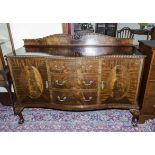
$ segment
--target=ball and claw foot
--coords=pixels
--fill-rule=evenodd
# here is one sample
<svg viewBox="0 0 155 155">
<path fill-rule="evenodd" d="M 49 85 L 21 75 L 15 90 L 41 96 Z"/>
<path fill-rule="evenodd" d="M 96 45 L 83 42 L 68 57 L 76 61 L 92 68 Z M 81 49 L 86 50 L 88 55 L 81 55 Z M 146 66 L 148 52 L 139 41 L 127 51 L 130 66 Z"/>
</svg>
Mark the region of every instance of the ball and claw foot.
<svg viewBox="0 0 155 155">
<path fill-rule="evenodd" d="M 131 122 L 134 128 L 135 127 L 136 127 L 138 123 L 140 113 L 139 109 L 130 109 L 130 113 L 133 115 L 132 120 L 132 122 Z"/>
<path fill-rule="evenodd" d="M 24 123 L 24 119 L 22 114 L 20 114 L 18 115 L 19 119 L 18 124 L 23 124 Z"/>
<path fill-rule="evenodd" d="M 137 127 L 138 119 L 135 117 L 132 118 L 132 123 L 133 127 Z"/>
</svg>

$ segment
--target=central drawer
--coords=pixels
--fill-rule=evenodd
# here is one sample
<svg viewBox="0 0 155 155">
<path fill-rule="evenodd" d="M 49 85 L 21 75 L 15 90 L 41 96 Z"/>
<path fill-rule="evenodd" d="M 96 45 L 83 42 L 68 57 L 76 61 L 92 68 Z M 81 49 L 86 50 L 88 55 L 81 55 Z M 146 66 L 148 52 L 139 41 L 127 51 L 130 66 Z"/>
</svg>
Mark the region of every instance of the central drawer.
<svg viewBox="0 0 155 155">
<path fill-rule="evenodd" d="M 51 82 L 52 88 L 70 89 L 97 89 L 98 85 L 98 78 L 97 76 L 83 75 L 76 75 L 72 76 L 66 75 L 52 75 L 51 73 Z"/>
<path fill-rule="evenodd" d="M 53 73 L 79 73 L 77 74 L 84 73 L 89 73 L 94 74 L 98 73 L 99 63 L 99 61 L 95 59 L 90 60 L 84 59 L 78 58 L 80 59 L 74 60 L 75 59 L 63 60 L 53 60 L 49 59 L 47 64 L 49 68 L 49 71 Z"/>
<path fill-rule="evenodd" d="M 64 90 L 64 92 L 60 91 L 53 91 L 52 94 L 52 99 L 54 104 L 58 104 L 73 105 L 90 105 L 97 104 L 97 92 L 95 91 L 87 92 L 89 91 L 69 91 L 65 92 Z"/>
<path fill-rule="evenodd" d="M 99 69 L 99 61 L 95 59 L 90 60 L 92 61 L 85 59 L 79 59 L 76 64 L 77 73 L 89 73 L 94 74 L 98 73 Z"/>
<path fill-rule="evenodd" d="M 154 103 L 155 99 L 155 96 L 147 96 L 144 100 L 145 105 L 144 103 L 142 111 L 144 114 L 148 114 L 155 115 L 155 101 Z"/>
<path fill-rule="evenodd" d="M 50 78 L 51 76 L 51 83 L 52 89 L 55 88 L 68 89 L 72 89 L 76 88 L 76 78 L 73 76 L 62 75 L 64 76 L 60 75 L 53 75 L 51 74 Z"/>
<path fill-rule="evenodd" d="M 54 60 L 50 61 L 50 58 L 48 61 L 48 65 L 50 72 L 55 73 L 72 73 L 76 72 L 76 62 L 72 60 L 61 60 L 57 61 L 59 60 Z"/>
</svg>

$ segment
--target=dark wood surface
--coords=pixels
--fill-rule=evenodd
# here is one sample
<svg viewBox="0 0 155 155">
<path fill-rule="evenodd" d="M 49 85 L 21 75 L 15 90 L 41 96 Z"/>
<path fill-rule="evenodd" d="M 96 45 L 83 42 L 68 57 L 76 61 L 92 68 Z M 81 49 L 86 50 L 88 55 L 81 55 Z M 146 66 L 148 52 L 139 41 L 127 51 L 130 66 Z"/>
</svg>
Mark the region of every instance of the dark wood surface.
<svg viewBox="0 0 155 155">
<path fill-rule="evenodd" d="M 131 29 L 131 30 L 134 34 L 143 35 L 147 35 L 151 32 L 149 30 L 137 29 Z"/>
<path fill-rule="evenodd" d="M 155 47 L 155 40 L 140 40 L 139 43 L 141 43 L 147 47 L 153 49 L 154 51 Z"/>
<path fill-rule="evenodd" d="M 25 40 L 25 47 L 17 51 L 16 56 L 8 55 L 7 58 L 13 81 L 17 98 L 15 105 L 15 114 L 19 115 L 21 124 L 24 121 L 21 113 L 24 107 L 44 107 L 65 110 L 90 110 L 112 108 L 129 109 L 133 116 L 133 124 L 136 124 L 139 113 L 138 95 L 141 75 L 145 56 L 136 50 L 131 44 L 131 39 L 118 39 L 101 35 L 93 35 L 87 34 L 82 36 L 56 35 L 39 39 L 41 44 L 39 44 L 38 39 Z M 52 48 L 52 50 L 48 51 Z"/>
<path fill-rule="evenodd" d="M 154 46 L 155 42 L 151 40 L 149 41 L 138 41 L 140 42 L 139 46 L 140 50 L 143 54 L 147 55 L 144 68 L 144 73 L 142 77 L 142 80 L 140 98 L 141 109 L 140 113 L 140 123 L 143 123 L 146 119 L 150 119 L 154 117 L 155 117 L 155 44 Z"/>
<path fill-rule="evenodd" d="M 12 106 L 12 102 L 11 101 L 8 93 L 6 92 L 0 92 L 0 103 L 5 106 Z M 15 95 L 16 94 L 12 93 L 13 97 L 13 99 L 15 99 Z"/>
<path fill-rule="evenodd" d="M 131 29 L 132 33 L 138 35 L 146 35 L 147 37 L 147 41 L 148 39 L 149 41 L 150 31 L 145 29 L 146 30 L 140 29 Z"/>
<path fill-rule="evenodd" d="M 154 26 L 151 30 L 150 34 L 151 36 L 151 40 L 155 40 L 155 28 Z"/>
<path fill-rule="evenodd" d="M 133 45 L 133 40 L 131 39 L 117 39 L 114 37 L 112 37 L 105 35 L 93 33 L 86 33 L 88 34 L 78 35 L 73 35 L 61 34 L 57 34 L 49 36 L 43 38 L 35 39 L 23 39 L 24 41 L 24 46 L 27 47 L 36 46 L 34 47 L 39 47 L 44 46 L 42 47 L 49 46 L 60 46 L 58 47 L 65 46 L 84 46 L 84 47 L 89 46 L 113 46 L 118 45 L 116 46 L 121 46 L 125 45 L 126 46 Z"/>
<path fill-rule="evenodd" d="M 92 56 L 96 56 L 113 55 L 111 54 L 119 55 L 123 55 L 123 54 L 127 55 L 131 55 L 136 54 L 136 50 L 134 46 L 108 46 L 102 47 L 104 46 L 97 47 L 89 46 L 85 47 L 81 46 L 76 47 L 72 46 L 73 47 L 43 47 L 39 48 L 35 47 L 23 47 L 17 50 L 16 53 L 17 56 L 46 56 L 55 56 L 72 57 L 81 57 Z"/>
</svg>

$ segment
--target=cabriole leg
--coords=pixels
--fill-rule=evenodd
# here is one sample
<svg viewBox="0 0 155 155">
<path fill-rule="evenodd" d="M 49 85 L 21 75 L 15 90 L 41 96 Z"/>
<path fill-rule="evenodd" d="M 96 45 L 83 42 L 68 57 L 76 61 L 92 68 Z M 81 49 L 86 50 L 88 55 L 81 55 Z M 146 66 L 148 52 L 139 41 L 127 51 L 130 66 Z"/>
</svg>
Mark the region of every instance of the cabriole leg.
<svg viewBox="0 0 155 155">
<path fill-rule="evenodd" d="M 24 123 L 24 119 L 22 113 L 23 107 L 16 107 L 14 108 L 15 116 L 16 114 L 19 118 L 18 124 L 23 124 Z"/>
<path fill-rule="evenodd" d="M 130 113 L 133 115 L 132 120 L 132 122 L 131 122 L 134 127 L 136 127 L 139 119 L 140 111 L 137 109 L 130 109 Z"/>
<path fill-rule="evenodd" d="M 18 124 L 23 124 L 24 123 L 24 119 L 22 113 L 19 113 L 18 115 L 19 119 Z"/>
</svg>

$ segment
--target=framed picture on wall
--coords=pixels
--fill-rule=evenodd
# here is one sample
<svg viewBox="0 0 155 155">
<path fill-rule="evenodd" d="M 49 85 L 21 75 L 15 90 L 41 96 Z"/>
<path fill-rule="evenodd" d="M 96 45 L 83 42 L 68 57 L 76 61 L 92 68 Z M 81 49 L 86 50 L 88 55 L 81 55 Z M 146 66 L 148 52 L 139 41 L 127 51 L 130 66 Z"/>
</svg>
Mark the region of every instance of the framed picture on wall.
<svg viewBox="0 0 155 155">
<path fill-rule="evenodd" d="M 63 23 L 62 25 L 63 29 L 63 33 L 66 34 L 72 34 L 73 35 L 83 33 L 91 33 L 95 32 L 95 24 L 93 23 Z"/>
<path fill-rule="evenodd" d="M 116 36 L 117 24 L 118 23 L 64 23 L 63 26 L 63 33 L 67 34 L 71 34 L 73 35 L 77 34 L 90 33 L 98 33 L 114 37 Z"/>
</svg>

